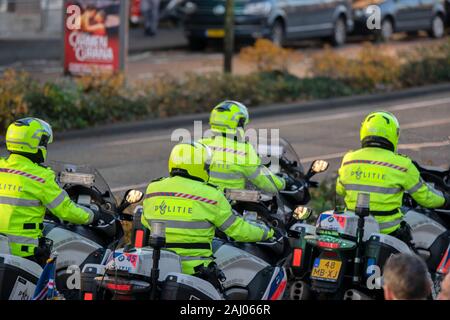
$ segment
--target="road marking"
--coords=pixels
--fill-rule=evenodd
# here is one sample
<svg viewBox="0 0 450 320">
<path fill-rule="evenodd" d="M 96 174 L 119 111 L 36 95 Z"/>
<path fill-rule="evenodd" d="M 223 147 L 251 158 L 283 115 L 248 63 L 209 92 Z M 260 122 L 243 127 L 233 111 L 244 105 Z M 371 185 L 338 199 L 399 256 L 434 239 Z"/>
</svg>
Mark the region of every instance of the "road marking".
<svg viewBox="0 0 450 320">
<path fill-rule="evenodd" d="M 135 185 L 125 186 L 114 188 L 111 189 L 111 190 L 113 193 L 125 191 L 132 189 L 142 189 L 147 187 L 149 183 L 150 182 L 146 182 L 146 183 L 137 184 Z"/>
<path fill-rule="evenodd" d="M 437 126 L 446 124 L 450 123 L 450 118 L 444 118 L 446 119 L 431 120 L 419 122 L 411 123 L 403 125 L 401 125 L 401 130 L 408 129 L 414 129 L 432 126 Z"/>
<path fill-rule="evenodd" d="M 156 142 L 170 140 L 171 136 L 172 135 L 160 135 L 158 136 L 146 137 L 130 139 L 125 139 L 113 141 L 112 142 L 97 144 L 100 146 L 119 146 L 133 144 L 147 143 L 152 142 Z"/>
<path fill-rule="evenodd" d="M 302 164 L 311 162 L 315 160 L 321 159 L 322 160 L 329 160 L 343 157 L 348 151 L 344 152 L 342 152 L 329 154 L 318 156 L 306 158 L 301 159 L 301 162 Z"/>
<path fill-rule="evenodd" d="M 279 127 L 302 124 L 309 124 L 317 122 L 336 120 L 350 118 L 367 114 L 367 110 L 363 111 L 346 112 L 337 114 L 311 117 L 308 118 L 294 119 L 276 122 L 277 126 Z M 101 147 L 107 146 L 114 147 L 133 144 L 138 144 L 156 142 L 170 141 L 171 134 L 167 134 L 165 135 L 161 135 L 149 137 L 145 137 L 130 139 L 126 139 L 116 140 L 111 142 L 99 144 Z M 410 103 L 383 108 L 389 111 L 398 111 L 422 108 L 442 105 L 450 102 L 450 98 L 441 98 L 432 100 Z M 403 126 L 404 129 L 413 128 L 418 128 L 424 126 L 429 126 L 450 123 L 450 119 L 441 119 L 433 123 L 432 120 L 410 125 L 410 127 L 407 125 Z M 255 128 L 264 128 L 273 126 L 275 122 L 264 122 L 260 123 L 256 122 Z"/>
<path fill-rule="evenodd" d="M 404 150 L 411 150 L 418 151 L 423 148 L 435 148 L 439 147 L 448 146 L 450 145 L 450 136 L 448 140 L 433 142 L 428 142 L 409 144 L 399 144 L 399 149 Z M 311 162 L 318 159 L 329 160 L 340 158 L 344 156 L 348 151 L 344 151 L 346 152 L 341 152 L 312 157 L 302 159 L 300 163 L 306 163 Z"/>
<path fill-rule="evenodd" d="M 446 146 L 450 146 L 450 136 L 448 140 L 433 142 L 428 142 L 409 144 L 399 144 L 399 149 L 406 150 L 412 150 L 417 151 L 423 148 L 433 148 Z M 302 164 L 308 163 L 318 159 L 327 160 L 342 158 L 348 151 L 344 151 L 346 152 L 341 152 L 335 153 L 316 156 L 307 158 L 303 158 L 301 161 Z M 138 189 L 147 188 L 149 182 L 134 185 L 119 187 L 110 190 L 114 193 L 119 192 L 126 191 L 130 189 Z"/>
<path fill-rule="evenodd" d="M 363 111 L 359 111 L 347 112 L 336 114 L 297 119 L 292 119 L 281 121 L 276 122 L 276 125 L 279 127 L 302 124 L 311 124 L 311 123 L 327 121 L 344 119 L 367 114 L 367 109 Z M 413 109 L 443 105 L 450 102 L 450 98 L 444 98 L 440 99 L 437 99 L 405 104 L 382 108 L 388 111 L 401 111 Z M 264 122 L 257 125 L 257 129 L 258 128 L 269 126 L 273 126 L 274 122 Z"/>
</svg>

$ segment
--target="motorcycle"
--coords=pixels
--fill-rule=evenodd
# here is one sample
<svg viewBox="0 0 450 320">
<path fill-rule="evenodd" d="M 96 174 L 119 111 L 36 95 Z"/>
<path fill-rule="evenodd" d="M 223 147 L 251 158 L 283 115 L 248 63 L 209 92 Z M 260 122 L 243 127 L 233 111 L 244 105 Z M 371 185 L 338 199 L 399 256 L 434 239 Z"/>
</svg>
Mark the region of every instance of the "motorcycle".
<svg viewBox="0 0 450 320">
<path fill-rule="evenodd" d="M 86 226 L 67 223 L 47 212 L 44 221 L 43 236 L 50 245 L 52 252 L 57 254 L 56 273 L 56 286 L 66 299 L 76 299 L 79 295 L 79 282 L 80 268 L 89 263 L 100 263 L 123 241 L 124 233 L 121 221 L 132 221 L 133 217 L 123 212 L 132 204 L 139 202 L 143 196 L 142 192 L 135 190 L 128 190 L 119 205 L 116 201 L 108 185 L 97 170 L 88 166 L 80 166 L 53 162 L 49 164 L 57 174 L 57 182 L 77 205 L 90 207 L 101 212 L 102 217 L 98 224 Z M 36 263 L 21 257 L 10 255 L 8 237 L 0 235 L 0 299 L 22 299 L 26 300 L 31 298 L 43 268 Z"/>
<path fill-rule="evenodd" d="M 302 300 L 311 298 L 328 299 L 362 300 L 371 299 L 383 299 L 383 291 L 381 285 L 383 267 L 388 258 L 393 254 L 400 253 L 416 253 L 426 261 L 433 282 L 433 298 L 435 298 L 440 290 L 440 283 L 450 267 L 449 261 L 450 243 L 450 211 L 422 209 L 407 193 L 404 198 L 404 205 L 401 209 L 404 214 L 404 220 L 410 229 L 412 238 L 411 247 L 400 239 L 381 233 L 377 221 L 370 215 L 369 200 L 370 194 L 360 193 L 355 212 L 334 210 L 321 213 L 314 229 L 306 225 L 300 225 L 297 244 L 298 248 L 298 266 L 293 269 L 297 280 L 292 288 L 295 299 Z M 424 181 L 445 192 L 450 190 L 450 170 L 441 170 L 422 167 L 416 164 Z"/>
<path fill-rule="evenodd" d="M 304 213 L 298 205 L 307 203 L 310 198 L 308 187 L 318 185 L 310 180 L 315 174 L 327 170 L 328 164 L 323 161 L 315 161 L 309 170 L 305 175 L 297 155 L 289 144 L 283 140 L 282 147 L 276 156 L 280 164 L 278 169 L 274 168 L 275 172 L 290 176 L 291 183 L 286 190 L 274 195 L 255 190 L 226 190 L 225 194 L 235 210 L 251 223 L 257 223 L 272 227 L 277 231 L 277 240 L 260 242 L 255 244 L 247 243 L 236 243 L 219 233 L 213 243 L 213 252 L 221 280 L 221 287 L 219 291 L 207 281 L 193 276 L 181 274 L 180 256 L 152 244 L 152 235 L 139 224 L 142 208 L 135 213 L 135 225 L 133 233 L 133 245 L 118 251 L 110 257 L 105 265 L 88 265 L 83 272 L 85 281 L 82 285 L 85 296 L 89 298 L 110 299 L 175 299 L 185 300 L 190 299 L 274 300 L 283 298 L 288 280 L 288 269 L 285 265 L 292 252 L 288 238 L 289 228 L 296 230 L 295 221 Z M 158 270 L 155 276 L 154 270 Z"/>
</svg>

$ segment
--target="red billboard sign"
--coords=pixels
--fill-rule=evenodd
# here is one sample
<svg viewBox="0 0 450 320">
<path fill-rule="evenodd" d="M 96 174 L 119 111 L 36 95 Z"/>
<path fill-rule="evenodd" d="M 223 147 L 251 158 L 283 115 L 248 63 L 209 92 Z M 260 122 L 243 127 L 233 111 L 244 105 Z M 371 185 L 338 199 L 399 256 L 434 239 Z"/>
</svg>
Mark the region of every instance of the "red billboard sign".
<svg viewBox="0 0 450 320">
<path fill-rule="evenodd" d="M 110 73 L 121 70 L 124 65 L 124 54 L 126 53 L 125 34 L 127 19 L 123 19 L 122 13 L 126 11 L 122 6 L 127 5 L 128 1 L 112 0 L 79 0 L 77 1 L 65 1 L 65 18 L 64 47 L 64 70 L 66 74 L 75 75 L 81 75 L 90 74 L 96 72 L 105 72 Z"/>
</svg>

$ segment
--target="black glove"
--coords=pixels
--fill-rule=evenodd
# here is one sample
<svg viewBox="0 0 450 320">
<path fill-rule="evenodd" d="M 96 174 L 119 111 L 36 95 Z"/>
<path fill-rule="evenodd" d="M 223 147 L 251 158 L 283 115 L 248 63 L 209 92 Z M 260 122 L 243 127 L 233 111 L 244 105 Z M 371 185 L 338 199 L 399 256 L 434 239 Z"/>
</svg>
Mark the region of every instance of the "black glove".
<svg viewBox="0 0 450 320">
<path fill-rule="evenodd" d="M 289 175 L 282 173 L 277 174 L 277 176 L 281 177 L 285 182 L 285 190 L 292 191 L 292 187 L 295 186 L 296 186 L 296 180 L 289 176 Z"/>
</svg>

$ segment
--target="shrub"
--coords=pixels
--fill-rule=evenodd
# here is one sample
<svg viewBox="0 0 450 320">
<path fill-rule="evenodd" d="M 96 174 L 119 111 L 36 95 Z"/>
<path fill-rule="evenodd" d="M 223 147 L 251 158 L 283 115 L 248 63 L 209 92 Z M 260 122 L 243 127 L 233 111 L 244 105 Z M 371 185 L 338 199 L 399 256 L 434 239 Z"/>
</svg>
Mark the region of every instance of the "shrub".
<svg viewBox="0 0 450 320">
<path fill-rule="evenodd" d="M 293 50 L 283 48 L 276 45 L 268 39 L 261 38 L 257 40 L 253 46 L 246 47 L 242 49 L 238 57 L 244 61 L 245 61 L 255 65 L 257 71 L 287 71 L 290 63 L 294 60 L 295 55 Z"/>
<path fill-rule="evenodd" d="M 402 65 L 399 78 L 403 87 L 407 87 L 430 84 L 450 80 L 450 41 L 446 42 L 429 46 L 422 46 L 410 51 L 406 51 L 402 53 L 406 62 Z"/>
<path fill-rule="evenodd" d="M 344 208 L 345 206 L 343 199 L 339 196 L 337 196 L 335 191 L 337 175 L 335 174 L 330 177 L 322 181 L 317 189 L 311 189 L 311 201 L 308 205 L 313 209 L 313 214 L 308 222 L 315 223 L 319 214 L 325 211 L 330 210 L 337 208 Z"/>
<path fill-rule="evenodd" d="M 30 90 L 34 85 L 28 74 L 21 72 L 17 72 L 9 68 L 0 78 L 0 133 L 3 133 L 5 128 L 15 119 L 28 113 L 28 104 L 25 98 L 26 92 Z"/>
<path fill-rule="evenodd" d="M 345 57 L 326 47 L 323 53 L 319 53 L 313 57 L 311 72 L 315 77 L 326 77 L 335 79 L 339 79 L 349 84 L 355 89 L 372 90 L 388 87 L 398 87 L 398 80 L 400 68 L 400 63 L 398 57 L 390 55 L 369 43 L 365 43 L 355 58 Z"/>
<path fill-rule="evenodd" d="M 328 48 L 312 58 L 311 77 L 299 78 L 287 72 L 286 67 L 289 62 L 288 51 L 275 46 L 266 40 L 259 40 L 254 47 L 244 49 L 240 55 L 250 57 L 258 65 L 259 72 L 243 75 L 235 75 L 219 73 L 197 74 L 191 73 L 180 79 L 172 76 L 161 76 L 148 81 L 127 83 L 122 74 L 104 75 L 100 74 L 74 79 L 66 79 L 50 83 L 41 84 L 31 79 L 26 73 L 7 70 L 0 78 L 0 129 L 2 133 L 12 120 L 27 115 L 39 117 L 50 122 L 55 130 L 63 130 L 88 127 L 104 123 L 150 118 L 159 118 L 210 111 L 219 102 L 226 99 L 238 100 L 251 107 L 276 103 L 315 99 L 322 99 L 376 91 L 385 91 L 394 88 L 406 87 L 450 80 L 450 41 L 427 48 L 421 48 L 401 54 L 401 59 L 386 53 L 370 44 L 365 44 L 355 57 L 345 57 Z M 263 48 L 270 48 L 266 53 Z"/>
</svg>

